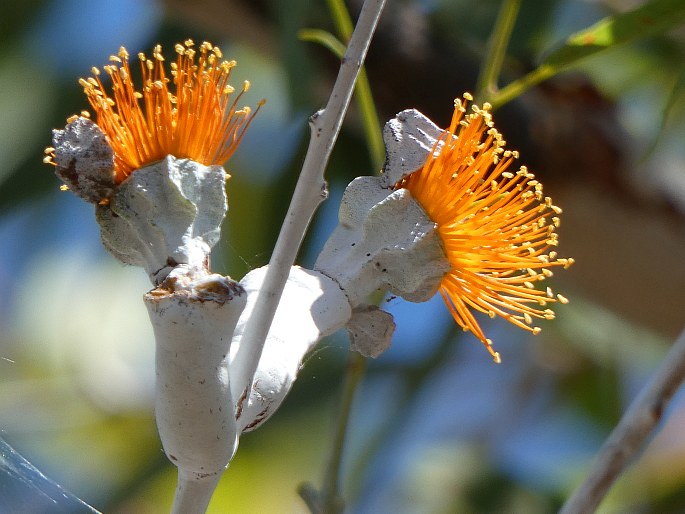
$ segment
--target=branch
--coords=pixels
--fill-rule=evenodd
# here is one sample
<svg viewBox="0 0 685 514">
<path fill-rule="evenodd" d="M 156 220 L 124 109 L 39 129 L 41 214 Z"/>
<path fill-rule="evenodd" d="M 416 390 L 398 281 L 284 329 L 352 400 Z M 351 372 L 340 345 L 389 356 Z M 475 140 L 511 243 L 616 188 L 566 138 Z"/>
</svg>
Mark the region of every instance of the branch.
<svg viewBox="0 0 685 514">
<path fill-rule="evenodd" d="M 685 379 L 685 329 L 665 357 L 661 366 L 633 402 L 600 450 L 594 461 L 589 474 L 583 483 L 576 490 L 563 507 L 559 514 L 582 514 L 594 512 L 612 485 L 642 446 L 645 440 L 649 436 L 660 421 L 672 397 Z"/>
<path fill-rule="evenodd" d="M 234 362 L 236 393 L 240 395 L 236 404 L 239 411 L 252 385 L 252 378 L 257 368 L 265 340 L 278 305 L 285 284 L 308 226 L 316 209 L 327 195 L 324 171 L 336 140 L 353 91 L 356 80 L 386 0 L 365 0 L 363 7 L 326 107 L 310 118 L 311 139 L 300 176 L 270 261 L 268 270 L 252 316 L 247 325 L 240 348 Z"/>
</svg>

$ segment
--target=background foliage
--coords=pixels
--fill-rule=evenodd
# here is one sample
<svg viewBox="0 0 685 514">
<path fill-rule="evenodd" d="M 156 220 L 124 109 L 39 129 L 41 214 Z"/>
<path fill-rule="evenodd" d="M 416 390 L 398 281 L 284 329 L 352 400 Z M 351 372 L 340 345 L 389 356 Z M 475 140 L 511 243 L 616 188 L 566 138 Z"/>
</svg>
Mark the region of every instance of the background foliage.
<svg viewBox="0 0 685 514">
<path fill-rule="evenodd" d="M 371 364 L 355 406 L 345 466 L 345 494 L 352 512 L 436 513 L 554 512 L 580 478 L 599 445 L 684 324 L 685 276 L 685 31 L 651 27 L 651 37 L 603 52 L 540 84 L 496 112 L 495 122 L 563 210 L 560 251 L 578 264 L 555 277 L 555 287 L 573 301 L 534 338 L 493 319 L 486 328 L 504 362 L 496 367 L 474 337 L 458 332 L 440 299 L 417 306 L 390 298 L 385 303 L 399 326 L 392 349 Z M 268 261 L 308 141 L 306 118 L 324 104 L 338 64 L 328 50 L 297 38 L 304 27 L 335 31 L 325 2 L 209 0 L 36 0 L 4 2 L 0 15 L 0 435 L 56 482 L 104 512 L 164 512 L 170 505 L 176 472 L 161 452 L 152 412 L 154 373 L 153 338 L 140 297 L 150 286 L 140 270 L 122 267 L 102 250 L 91 206 L 58 189 L 58 181 L 41 159 L 52 128 L 63 126 L 66 117 L 87 107 L 76 80 L 125 45 L 132 54 L 160 42 L 167 48 L 189 37 L 219 44 L 227 57 L 237 59 L 236 82 L 248 77 L 253 83 L 249 103 L 269 99 L 229 167 L 230 212 L 213 266 L 237 278 Z M 366 65 L 381 123 L 402 109 L 416 107 L 443 126 L 449 121 L 453 98 L 473 89 L 500 1 L 390 0 Z M 295 490 L 302 481 L 320 482 L 346 353 L 344 333 L 325 341 L 308 361 L 285 405 L 265 427 L 241 439 L 241 447 L 210 507 L 210 512 L 305 512 Z M 685 502 L 685 403 L 677 397 L 662 428 L 602 506 L 601 512 L 683 512 Z M 639 3 L 626 0 L 523 0 L 504 63 L 502 86 L 536 67 L 571 34 Z M 361 117 L 353 104 L 328 171 L 331 197 L 318 212 L 299 262 L 310 266 L 336 220 L 337 204 L 345 185 L 357 175 L 375 173 L 364 137 Z M 38 491 L 6 470 L 0 478 L 0 510 L 21 504 L 23 512 L 46 512 Z"/>
</svg>

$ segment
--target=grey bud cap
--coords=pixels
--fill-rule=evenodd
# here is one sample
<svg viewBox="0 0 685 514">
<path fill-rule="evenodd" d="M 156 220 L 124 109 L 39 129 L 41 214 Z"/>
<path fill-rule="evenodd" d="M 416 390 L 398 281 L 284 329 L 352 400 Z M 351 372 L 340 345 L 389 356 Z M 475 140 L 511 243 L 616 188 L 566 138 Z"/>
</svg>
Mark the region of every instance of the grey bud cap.
<svg viewBox="0 0 685 514">
<path fill-rule="evenodd" d="M 387 122 L 383 130 L 383 137 L 387 154 L 383 177 L 385 187 L 392 187 L 404 178 L 422 167 L 444 131 L 436 125 L 427 117 L 415 109 L 409 109 L 400 112 L 392 119 Z"/>
<path fill-rule="evenodd" d="M 64 130 L 53 130 L 54 162 L 56 166 L 55 173 L 75 194 L 88 202 L 98 204 L 112 196 L 115 186 L 114 153 L 105 133 L 92 121 L 84 117 L 80 117 L 67 124 Z"/>
</svg>

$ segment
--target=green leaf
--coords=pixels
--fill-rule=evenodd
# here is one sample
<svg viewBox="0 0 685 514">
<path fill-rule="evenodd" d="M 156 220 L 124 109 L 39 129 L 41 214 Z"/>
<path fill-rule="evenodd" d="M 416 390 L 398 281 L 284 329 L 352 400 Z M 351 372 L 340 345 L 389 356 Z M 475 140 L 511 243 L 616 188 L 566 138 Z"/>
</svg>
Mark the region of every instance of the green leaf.
<svg viewBox="0 0 685 514">
<path fill-rule="evenodd" d="M 298 34 L 298 38 L 303 41 L 312 42 L 322 45 L 330 51 L 340 59 L 344 57 L 346 46 L 333 35 L 329 32 L 319 29 L 301 29 Z"/>
<path fill-rule="evenodd" d="M 632 11 L 605 18 L 588 28 L 571 35 L 560 47 L 549 54 L 536 69 L 509 84 L 492 95 L 490 102 L 495 110 L 509 102 L 537 84 L 552 77 L 564 69 L 577 63 L 582 59 L 618 45 L 661 34 L 685 22 L 685 0 L 653 0 Z"/>
<path fill-rule="evenodd" d="M 339 36 L 342 40 L 347 41 L 351 37 L 354 27 L 349 13 L 343 0 L 327 0 L 328 6 Z"/>
<path fill-rule="evenodd" d="M 614 16 L 604 18 L 594 25 L 570 36 L 561 47 L 549 54 L 542 64 L 557 69 L 569 66 L 586 57 L 618 45 L 639 39 L 663 33 L 685 21 L 685 0 L 653 0 L 636 9 Z"/>
</svg>

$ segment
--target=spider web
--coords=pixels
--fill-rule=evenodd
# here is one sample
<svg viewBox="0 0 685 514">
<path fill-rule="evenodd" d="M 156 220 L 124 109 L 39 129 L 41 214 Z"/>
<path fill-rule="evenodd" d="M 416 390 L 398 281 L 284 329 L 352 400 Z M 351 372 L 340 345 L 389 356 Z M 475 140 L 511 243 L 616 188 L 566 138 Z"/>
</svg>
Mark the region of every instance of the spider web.
<svg viewBox="0 0 685 514">
<path fill-rule="evenodd" d="M 12 448 L 4 439 L 0 436 L 0 514 L 20 513 L 25 514 L 102 514 L 65 490 L 59 485 L 50 479 Z"/>
</svg>

